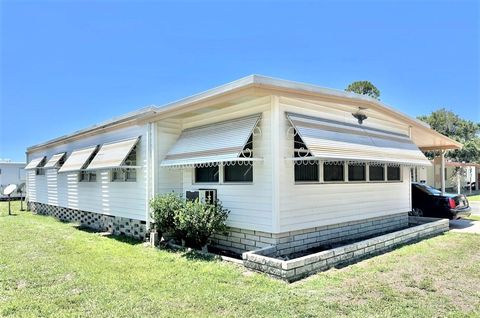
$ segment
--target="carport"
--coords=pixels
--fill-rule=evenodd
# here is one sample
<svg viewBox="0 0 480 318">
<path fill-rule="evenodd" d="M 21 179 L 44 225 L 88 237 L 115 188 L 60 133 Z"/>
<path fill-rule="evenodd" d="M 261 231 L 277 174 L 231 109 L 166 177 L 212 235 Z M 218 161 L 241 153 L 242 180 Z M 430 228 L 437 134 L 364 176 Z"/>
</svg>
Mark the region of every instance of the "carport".
<svg viewBox="0 0 480 318">
<path fill-rule="evenodd" d="M 411 138 L 418 147 L 424 152 L 430 151 L 434 152 L 436 156 L 440 157 L 441 159 L 440 171 L 434 170 L 434 176 L 441 179 L 441 190 L 443 195 L 445 192 L 445 153 L 449 150 L 460 149 L 464 146 L 462 144 L 439 133 L 431 129 L 428 124 L 425 123 L 421 126 L 415 126 L 410 129 Z"/>
</svg>

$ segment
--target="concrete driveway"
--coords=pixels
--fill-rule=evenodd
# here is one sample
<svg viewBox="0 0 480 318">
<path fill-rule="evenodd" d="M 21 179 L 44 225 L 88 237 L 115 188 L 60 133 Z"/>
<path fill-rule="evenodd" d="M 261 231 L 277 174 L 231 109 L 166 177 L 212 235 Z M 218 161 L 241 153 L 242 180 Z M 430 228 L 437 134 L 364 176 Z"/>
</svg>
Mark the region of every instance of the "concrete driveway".
<svg viewBox="0 0 480 318">
<path fill-rule="evenodd" d="M 456 232 L 467 233 L 473 233 L 480 234 L 480 221 L 475 221 L 459 219 L 460 220 L 454 220 L 450 221 L 450 231 Z"/>
<path fill-rule="evenodd" d="M 480 215 L 480 201 L 472 201 L 470 202 L 469 200 L 469 204 L 472 209 L 471 211 L 473 215 Z"/>
</svg>

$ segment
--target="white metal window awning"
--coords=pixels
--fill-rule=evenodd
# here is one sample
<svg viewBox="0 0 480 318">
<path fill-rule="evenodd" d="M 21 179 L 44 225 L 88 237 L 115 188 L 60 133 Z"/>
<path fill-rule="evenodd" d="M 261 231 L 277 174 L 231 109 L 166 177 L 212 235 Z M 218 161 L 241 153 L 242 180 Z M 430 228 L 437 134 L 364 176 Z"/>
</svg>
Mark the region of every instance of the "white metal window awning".
<svg viewBox="0 0 480 318">
<path fill-rule="evenodd" d="M 65 152 L 61 152 L 63 153 L 60 153 L 53 155 L 43 167 L 45 169 L 49 169 L 58 167 L 60 161 L 65 157 L 66 153 Z"/>
<path fill-rule="evenodd" d="M 98 146 L 94 146 L 83 149 L 74 150 L 62 166 L 57 172 L 71 172 L 78 171 L 82 170 L 89 159 L 91 158 Z"/>
<path fill-rule="evenodd" d="M 124 140 L 111 143 L 103 144 L 91 162 L 87 167 L 86 170 L 94 170 L 116 168 L 139 168 L 135 166 L 124 166 L 124 163 L 127 157 L 137 144 L 140 138 L 140 137 Z"/>
<path fill-rule="evenodd" d="M 193 128 L 183 130 L 177 141 L 171 148 L 162 162 L 160 166 L 168 167 L 202 166 L 241 161 L 248 162 L 261 161 L 261 158 L 250 157 L 248 153 L 243 154 L 244 147 L 255 129 L 261 117 L 261 114 L 254 115 Z"/>
<path fill-rule="evenodd" d="M 357 124 L 347 123 L 329 119 L 313 117 L 291 113 L 286 114 L 293 127 L 302 139 L 311 155 L 309 158 L 294 158 L 294 160 L 302 160 L 315 158 L 332 161 L 339 160 L 343 160 L 369 162 L 379 162 L 395 164 L 418 166 L 431 166 L 430 162 L 407 135 L 374 128 L 367 127 Z"/>
<path fill-rule="evenodd" d="M 27 170 L 35 169 L 38 168 L 45 159 L 47 157 L 43 156 L 31 160 L 24 169 Z"/>
</svg>

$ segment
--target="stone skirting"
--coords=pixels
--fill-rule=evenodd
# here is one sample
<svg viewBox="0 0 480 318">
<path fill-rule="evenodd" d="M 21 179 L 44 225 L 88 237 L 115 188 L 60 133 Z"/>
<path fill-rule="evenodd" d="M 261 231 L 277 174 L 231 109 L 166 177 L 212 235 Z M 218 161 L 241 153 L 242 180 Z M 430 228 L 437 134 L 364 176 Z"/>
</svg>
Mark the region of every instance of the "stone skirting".
<svg viewBox="0 0 480 318">
<path fill-rule="evenodd" d="M 347 264 L 372 255 L 380 254 L 392 249 L 397 246 L 416 241 L 442 233 L 449 230 L 449 222 L 447 219 L 413 218 L 411 220 L 412 227 L 376 237 L 331 249 L 290 260 L 283 260 L 275 258 L 278 252 L 276 246 L 265 247 L 258 250 L 241 254 L 246 267 L 253 270 L 266 273 L 276 278 L 291 282 L 341 264 Z"/>
<path fill-rule="evenodd" d="M 409 223 L 408 212 L 397 214 L 331 225 L 281 233 L 273 233 L 235 228 L 230 228 L 228 235 L 215 234 L 211 243 L 218 248 L 228 250 L 238 254 L 259 249 L 268 246 L 276 246 L 276 251 L 280 254 L 285 255 L 297 252 L 327 244 L 357 239 L 408 227 Z"/>
<path fill-rule="evenodd" d="M 138 239 L 144 240 L 146 236 L 146 222 L 139 220 L 107 215 L 51 205 L 35 202 L 28 202 L 29 209 L 37 214 L 53 216 L 63 221 L 73 222 L 77 222 L 83 226 L 102 231 L 109 232 L 116 235 L 124 235 Z"/>
</svg>

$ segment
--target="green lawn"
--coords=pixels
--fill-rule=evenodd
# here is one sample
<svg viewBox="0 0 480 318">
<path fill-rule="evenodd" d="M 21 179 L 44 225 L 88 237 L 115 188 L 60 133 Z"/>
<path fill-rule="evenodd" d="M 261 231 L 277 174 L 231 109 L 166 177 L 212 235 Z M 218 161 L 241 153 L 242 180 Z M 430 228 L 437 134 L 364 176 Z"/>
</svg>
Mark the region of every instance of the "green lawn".
<svg viewBox="0 0 480 318">
<path fill-rule="evenodd" d="M 476 221 L 480 221 L 480 216 L 478 215 L 471 215 L 465 219 Z"/>
<path fill-rule="evenodd" d="M 467 199 L 470 201 L 480 201 L 480 195 L 476 195 L 472 196 L 468 196 Z"/>
<path fill-rule="evenodd" d="M 363 317 L 447 317 L 480 316 L 480 235 L 450 233 L 404 247 L 341 269 L 333 269 L 290 285 L 263 275 L 249 272 L 240 266 L 225 262 L 199 259 L 187 254 L 153 249 L 131 241 L 102 236 L 77 229 L 73 225 L 59 222 L 49 217 L 33 215 L 25 212 L 16 212 L 16 216 L 6 216 L 6 203 L 0 203 L 0 317 L 258 317 L 325 317 L 340 316 Z"/>
</svg>

